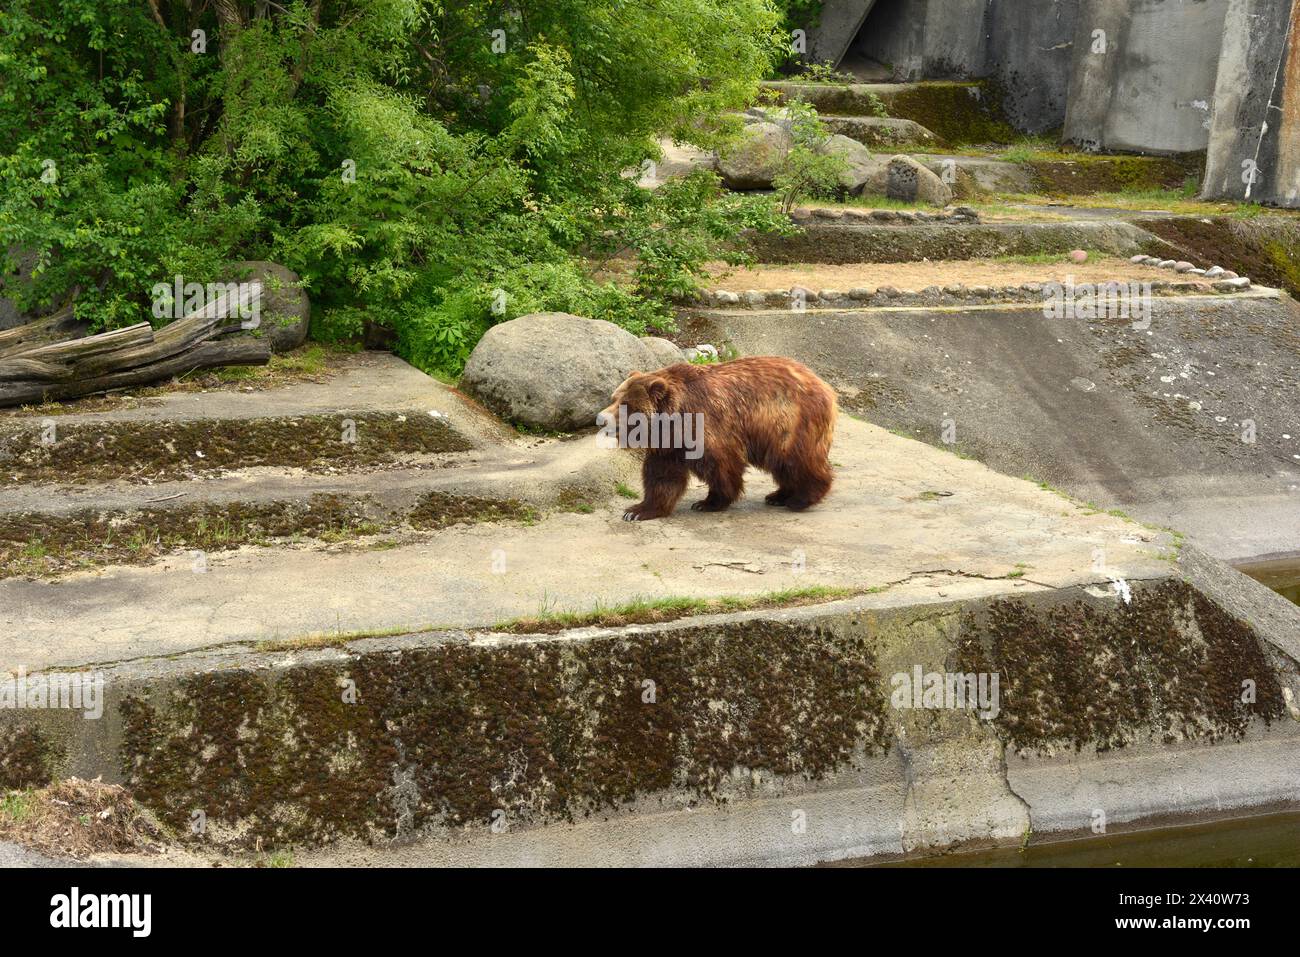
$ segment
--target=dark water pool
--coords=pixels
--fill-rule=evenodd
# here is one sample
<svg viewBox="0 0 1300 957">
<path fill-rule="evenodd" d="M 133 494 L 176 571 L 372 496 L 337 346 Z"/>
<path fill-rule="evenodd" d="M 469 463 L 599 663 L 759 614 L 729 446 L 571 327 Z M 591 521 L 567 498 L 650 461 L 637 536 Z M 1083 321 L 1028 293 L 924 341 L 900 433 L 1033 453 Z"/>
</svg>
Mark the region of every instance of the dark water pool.
<svg viewBox="0 0 1300 957">
<path fill-rule="evenodd" d="M 1291 558 L 1275 561 L 1237 565 L 1238 570 L 1260 582 L 1294 603 L 1300 604 L 1300 559 Z"/>
<path fill-rule="evenodd" d="M 1287 812 L 1178 827 L 1162 828 L 1035 845 L 1025 849 L 1005 848 L 940 855 L 885 863 L 855 862 L 860 866 L 903 867 L 1211 867 L 1300 867 L 1300 812 Z"/>
</svg>

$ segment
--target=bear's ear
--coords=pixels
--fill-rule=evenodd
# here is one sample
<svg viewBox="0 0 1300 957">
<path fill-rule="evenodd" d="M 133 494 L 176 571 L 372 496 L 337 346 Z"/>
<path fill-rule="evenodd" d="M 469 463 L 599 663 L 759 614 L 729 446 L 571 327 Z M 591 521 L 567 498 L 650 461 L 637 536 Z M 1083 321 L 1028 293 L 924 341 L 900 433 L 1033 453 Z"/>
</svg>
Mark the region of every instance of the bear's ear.
<svg viewBox="0 0 1300 957">
<path fill-rule="evenodd" d="M 645 386 L 647 394 L 651 400 L 656 406 L 660 405 L 669 394 L 670 390 L 668 382 L 661 377 L 657 376 L 651 376 Z"/>
</svg>

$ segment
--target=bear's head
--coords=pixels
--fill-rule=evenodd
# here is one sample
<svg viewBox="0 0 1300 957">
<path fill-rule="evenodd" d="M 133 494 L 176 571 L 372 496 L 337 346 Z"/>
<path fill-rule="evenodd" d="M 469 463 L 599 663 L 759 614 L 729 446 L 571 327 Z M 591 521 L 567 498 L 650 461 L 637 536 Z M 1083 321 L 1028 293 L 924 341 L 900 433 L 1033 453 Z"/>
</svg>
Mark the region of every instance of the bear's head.
<svg viewBox="0 0 1300 957">
<path fill-rule="evenodd" d="M 671 413 L 679 410 L 682 397 L 682 387 L 680 383 L 657 372 L 635 372 L 615 389 L 610 403 L 597 417 L 597 424 L 602 426 L 619 420 L 620 409 L 624 409 L 623 416 L 638 412 L 647 416 L 654 413 Z"/>
</svg>

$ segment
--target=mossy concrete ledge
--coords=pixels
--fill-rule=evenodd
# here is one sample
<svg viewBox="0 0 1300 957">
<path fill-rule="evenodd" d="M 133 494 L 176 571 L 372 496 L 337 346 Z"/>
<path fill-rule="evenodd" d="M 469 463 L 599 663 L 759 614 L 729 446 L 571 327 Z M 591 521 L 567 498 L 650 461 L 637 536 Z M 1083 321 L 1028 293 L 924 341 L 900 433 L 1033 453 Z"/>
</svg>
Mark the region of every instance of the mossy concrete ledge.
<svg viewBox="0 0 1300 957">
<path fill-rule="evenodd" d="M 65 710 L 0 711 L 0 767 L 6 788 L 72 774 L 124 783 L 183 840 L 218 850 L 333 844 L 334 853 L 378 854 L 425 863 L 805 863 L 963 845 L 1019 842 L 1053 832 L 1089 831 L 1101 816 L 1111 829 L 1163 817 L 1287 804 L 1300 798 L 1299 624 L 1239 576 L 1207 560 L 1177 576 L 1125 583 L 1131 600 L 1099 584 L 938 604 L 910 605 L 884 592 L 818 606 L 680 620 L 667 624 L 530 636 L 463 632 L 429 633 L 275 652 L 217 652 L 120 664 L 106 669 L 105 711 L 98 721 Z M 900 705 L 899 676 L 920 672 L 998 674 L 997 712 Z"/>
<path fill-rule="evenodd" d="M 1111 255 L 1128 256 L 1159 246 L 1158 240 L 1145 230 L 1126 222 L 1080 221 L 1037 223 L 921 224 L 902 229 L 893 226 L 808 224 L 793 236 L 751 234 L 746 239 L 758 262 L 774 264 L 822 263 L 829 264 L 913 262 L 923 260 L 957 260 L 1064 253 L 1077 249 L 1094 250 Z"/>
</svg>

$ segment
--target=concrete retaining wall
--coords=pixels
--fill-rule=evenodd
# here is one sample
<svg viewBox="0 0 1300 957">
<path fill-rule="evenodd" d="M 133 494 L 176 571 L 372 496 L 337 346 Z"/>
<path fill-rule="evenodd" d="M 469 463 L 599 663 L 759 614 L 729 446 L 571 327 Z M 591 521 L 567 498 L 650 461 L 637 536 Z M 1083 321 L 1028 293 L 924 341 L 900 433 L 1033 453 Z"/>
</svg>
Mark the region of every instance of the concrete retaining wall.
<svg viewBox="0 0 1300 957">
<path fill-rule="evenodd" d="M 1203 194 L 1205 198 L 1244 200 L 1300 208 L 1300 5 L 1287 0 L 1231 0 L 1226 15 L 1224 44 L 1218 66 L 1213 119 Z"/>
<path fill-rule="evenodd" d="M 1297 611 L 1269 623 L 1267 639 L 1240 618 L 1255 615 L 1259 601 L 1230 580 L 1226 589 L 1245 604 L 1232 615 L 1198 588 L 1173 577 L 1131 582 L 1131 602 L 1094 585 L 921 606 L 879 595 L 802 609 L 709 617 L 661 625 L 525 636 L 443 633 L 357 641 L 346 647 L 271 653 L 216 653 L 109 667 L 106 710 L 98 722 L 59 710 L 0 711 L 0 784 L 13 787 L 68 773 L 123 782 L 181 836 L 211 847 L 287 846 L 358 840 L 384 847 L 418 838 L 440 859 L 483 863 L 800 863 L 967 843 L 1016 843 L 1033 830 L 1083 831 L 1101 808 L 1112 823 L 1205 810 L 1211 790 L 1220 809 L 1282 804 L 1300 794 L 1300 729 L 1287 708 L 1300 686 L 1294 655 Z M 990 712 L 925 703 L 898 688 L 917 671 L 1000 676 L 999 696 Z M 1240 700 L 1246 679 L 1258 689 L 1253 702 Z"/>
<path fill-rule="evenodd" d="M 1210 140 L 1210 109 L 1214 99 L 1220 47 L 1224 34 L 1228 0 L 1083 0 L 1077 19 L 1071 67 L 1069 98 L 1063 138 L 1084 148 L 1169 154 L 1205 150 Z"/>
<path fill-rule="evenodd" d="M 961 79 L 995 77 L 1005 93 L 1008 118 L 1022 132 L 1038 133 L 1059 127 L 1064 120 L 1069 58 L 1079 0 L 880 0 L 858 33 L 853 49 L 860 54 L 892 66 L 894 82 L 910 82 L 927 79 Z"/>
</svg>

